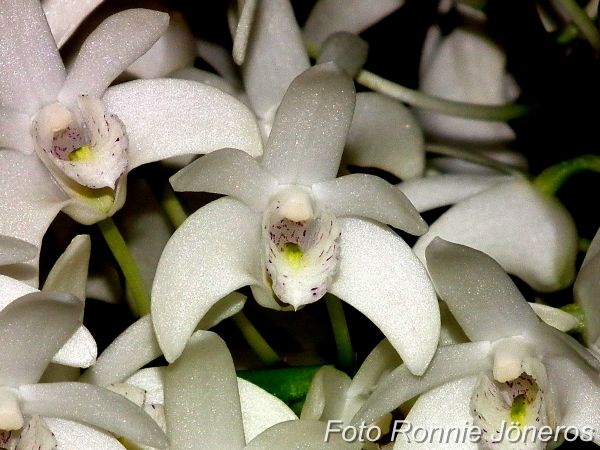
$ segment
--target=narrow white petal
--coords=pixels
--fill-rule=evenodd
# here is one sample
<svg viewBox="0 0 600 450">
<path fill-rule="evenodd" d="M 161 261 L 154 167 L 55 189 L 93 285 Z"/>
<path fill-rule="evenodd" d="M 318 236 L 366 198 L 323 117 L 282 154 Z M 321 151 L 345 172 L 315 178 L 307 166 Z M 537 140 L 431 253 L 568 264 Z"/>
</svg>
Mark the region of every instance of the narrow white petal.
<svg viewBox="0 0 600 450">
<path fill-rule="evenodd" d="M 246 55 L 250 33 L 252 30 L 257 8 L 258 0 L 246 0 L 239 2 L 241 6 L 241 10 L 235 32 L 232 52 L 234 60 L 238 65 L 243 65 Z"/>
<path fill-rule="evenodd" d="M 238 383 L 240 400 L 245 439 L 248 442 L 261 433 L 272 426 L 285 421 L 296 420 L 297 416 L 294 413 L 287 405 L 277 398 L 254 384 L 240 378 L 237 378 Z"/>
<path fill-rule="evenodd" d="M 440 298 L 445 302 L 465 333 L 472 341 L 491 340 L 523 334 L 538 324 L 539 320 L 536 315 L 510 278 L 498 263 L 489 256 L 475 249 L 445 241 L 437 237 L 426 250 L 427 266 Z"/>
<path fill-rule="evenodd" d="M 353 113 L 355 100 L 354 86 L 351 79 L 346 75 L 333 63 L 326 63 L 312 68 L 304 72 L 295 79 L 287 90 L 276 115 L 263 158 L 263 165 L 282 183 L 298 183 L 306 185 L 335 178 L 337 172 Z"/>
<path fill-rule="evenodd" d="M 203 83 L 218 89 L 228 94 L 241 99 L 243 96 L 238 85 L 231 84 L 228 80 L 214 73 L 192 67 L 185 67 L 169 74 L 169 78 L 181 79 Z"/>
<path fill-rule="evenodd" d="M 84 448 L 87 450 L 126 450 L 119 442 L 117 439 L 108 433 L 99 430 L 93 427 L 84 425 L 74 421 L 48 417 L 43 419 L 57 441 L 59 450 L 80 450 Z"/>
<path fill-rule="evenodd" d="M 0 266 L 29 261 L 35 258 L 37 254 L 37 248 L 25 241 L 8 236 L 0 235 Z"/>
<path fill-rule="evenodd" d="M 30 130 L 31 122 L 29 115 L 18 113 L 0 106 L 0 148 L 6 148 L 16 150 L 24 153 L 29 154 L 35 149 Z"/>
<path fill-rule="evenodd" d="M 505 271 L 518 276 L 538 291 L 551 291 L 566 287 L 571 283 L 574 277 L 577 248 L 577 234 L 574 222 L 567 210 L 555 199 L 539 191 L 530 183 L 524 180 L 514 180 L 488 189 L 452 207 L 430 226 L 429 231 L 419 239 L 414 248 L 415 252 L 423 262 L 426 247 L 436 236 L 483 251 L 498 261 Z"/>
<path fill-rule="evenodd" d="M 427 231 L 427 225 L 412 204 L 400 190 L 380 178 L 372 175 L 362 174 L 352 174 L 312 185 L 315 196 L 327 206 L 336 217 L 356 216 L 374 220 L 394 227 L 415 235 L 421 235 Z"/>
<path fill-rule="evenodd" d="M 329 35 L 339 31 L 346 31 L 358 34 L 404 5 L 404 0 L 379 0 L 367 2 L 359 0 L 319 0 L 314 6 L 304 27 L 304 36 L 311 45 L 321 45 Z"/>
<path fill-rule="evenodd" d="M 540 319 L 549 325 L 561 331 L 566 332 L 573 329 L 579 324 L 579 320 L 572 315 L 558 308 L 555 308 L 547 305 L 536 303 L 530 303 L 530 305 Z"/>
<path fill-rule="evenodd" d="M 247 299 L 246 296 L 237 292 L 232 292 L 224 297 L 213 305 L 200 321 L 198 324 L 197 329 L 208 330 L 218 324 L 222 321 L 236 314 L 242 310 Z"/>
<path fill-rule="evenodd" d="M 350 377 L 346 374 L 330 366 L 324 366 L 314 375 L 301 412 L 301 420 L 317 420 L 325 422 L 329 420 L 344 420 L 346 403 L 348 397 L 347 392 L 351 383 Z"/>
<path fill-rule="evenodd" d="M 334 434 L 328 442 L 324 442 L 324 438 L 327 430 L 327 424 L 323 422 L 308 420 L 294 420 L 276 424 L 258 436 L 243 448 L 249 450 L 270 450 L 277 448 L 315 450 L 355 450 L 360 448 L 360 445 L 347 443 L 342 440 L 339 434 Z"/>
<path fill-rule="evenodd" d="M 115 78 L 119 75 L 132 63 L 152 46 L 167 29 L 169 18 L 167 14 L 161 12 L 144 9 L 130 9 L 115 14 L 107 18 L 91 33 L 83 44 L 75 61 L 69 69 L 67 78 L 59 96 L 60 101 L 70 104 L 80 95 L 85 94 L 100 97 Z"/>
<path fill-rule="evenodd" d="M 216 334 L 209 332 L 197 332 L 190 339 L 180 358 L 166 368 L 164 374 L 165 413 L 171 448 L 181 450 L 192 450 L 197 448 L 199 443 L 208 448 L 221 449 L 229 448 L 234 449 L 242 448 L 245 442 L 237 380 L 232 359 L 226 345 Z"/>
<path fill-rule="evenodd" d="M 271 176 L 269 172 L 263 169 L 259 162 L 246 153 L 235 149 L 222 149 L 202 157 L 192 163 L 170 178 L 170 182 L 176 191 L 210 192 L 232 196 L 251 207 L 254 211 L 261 211 L 265 209 L 272 195 L 278 186 L 277 180 Z"/>
<path fill-rule="evenodd" d="M 438 343 L 440 327 L 440 318 L 437 298 L 425 269 L 405 242 L 390 230 L 369 221 L 351 218 L 340 219 L 342 232 L 338 274 L 329 291 L 356 308 L 376 324 L 400 355 L 412 372 L 422 374 L 431 360 Z"/>
<path fill-rule="evenodd" d="M 593 343 L 600 338 L 600 309 L 599 305 L 600 297 L 600 229 L 592 241 L 576 279 L 574 286 L 574 292 L 575 300 L 581 307 L 585 314 L 584 340 L 588 345 Z"/>
<path fill-rule="evenodd" d="M 138 80 L 111 87 L 103 97 L 108 111 L 118 116 L 126 126 L 129 142 L 128 153 L 130 170 L 140 165 L 180 155 L 208 153 L 226 147 L 236 148 L 258 157 L 262 152 L 262 144 L 260 134 L 253 115 L 248 108 L 234 98 L 215 88 L 191 81 L 170 79 L 158 79 L 156 80 Z"/>
<path fill-rule="evenodd" d="M 253 108 L 259 118 L 270 122 L 285 93 L 293 79 L 310 67 L 308 56 L 304 47 L 300 31 L 289 0 L 260 0 L 256 11 L 242 70 L 245 88 Z"/>
<path fill-rule="evenodd" d="M 159 448 L 165 448 L 167 443 L 166 438 L 159 426 L 140 408 L 120 395 L 100 387 L 82 383 L 72 382 L 37 384 L 20 386 L 18 390 L 21 395 L 24 413 L 60 418 L 89 424 L 142 444 L 150 445 Z"/>
<path fill-rule="evenodd" d="M 145 391 L 145 402 L 152 404 L 164 404 L 164 367 L 153 367 L 140 370 L 126 380 L 125 383 L 131 385 L 141 388 Z"/>
<path fill-rule="evenodd" d="M 66 294 L 34 292 L 23 296 L 12 302 L 0 311 L 0 343 L 3 350 L 0 354 L 0 384 L 11 386 L 38 381 L 52 358 L 81 324 L 83 313 L 83 303 L 74 297 Z"/>
<path fill-rule="evenodd" d="M 384 339 L 371 351 L 355 375 L 348 390 L 348 395 L 352 396 L 357 395 L 365 396 L 370 394 L 377 387 L 379 382 L 387 373 L 396 368 L 403 362 L 387 339 Z"/>
<path fill-rule="evenodd" d="M 84 20 L 103 0 L 43 0 L 41 3 L 57 46 L 61 48 L 78 27 Z"/>
<path fill-rule="evenodd" d="M 420 213 L 432 209 L 457 203 L 492 187 L 500 183 L 506 182 L 512 179 L 506 176 L 499 176 L 468 174 L 463 174 L 451 175 L 439 175 L 413 179 L 396 185 L 406 196 Z"/>
<path fill-rule="evenodd" d="M 344 32 L 338 32 L 329 36 L 322 47 L 317 60 L 317 64 L 329 62 L 334 62 L 352 78 L 355 78 L 362 69 L 367 60 L 368 52 L 368 43 L 355 34 Z"/>
<path fill-rule="evenodd" d="M 196 41 L 196 48 L 198 56 L 208 63 L 215 71 L 237 90 L 242 89 L 242 83 L 238 69 L 229 50 L 214 43 L 198 39 Z"/>
<path fill-rule="evenodd" d="M 38 292 L 38 290 L 25 283 L 8 276 L 0 275 L 0 310 L 4 308 L 18 298 L 31 293 Z"/>
<path fill-rule="evenodd" d="M 52 363 L 60 364 L 72 367 L 86 368 L 91 366 L 96 361 L 97 353 L 97 346 L 94 338 L 86 327 L 81 325 L 60 350 L 56 353 L 52 359 Z"/>
<path fill-rule="evenodd" d="M 0 69 L 0 103 L 3 107 L 27 114 L 33 114 L 41 105 L 55 100 L 65 78 L 65 70 L 43 11 L 38 0 L 3 0 L 0 15 L 0 61 L 4 61 Z"/>
<path fill-rule="evenodd" d="M 353 419 L 353 423 L 359 423 L 363 421 L 371 423 L 417 395 L 431 390 L 446 383 L 488 371 L 492 369 L 491 346 L 489 342 L 478 342 L 464 344 L 445 346 L 439 348 L 428 369 L 422 377 L 411 374 L 406 365 L 400 366 L 383 379 L 373 394 Z"/>
<path fill-rule="evenodd" d="M 79 235 L 74 238 L 66 249 L 56 262 L 47 277 L 43 289 L 45 291 L 53 291 L 69 293 L 75 296 L 84 302 L 86 298 L 85 293 L 91 247 L 91 243 L 89 235 Z"/>
<path fill-rule="evenodd" d="M 259 268 L 259 243 L 261 228 L 260 216 L 235 199 L 225 197 L 209 204 L 190 216 L 175 233 L 167 245 L 159 262 L 152 291 L 152 314 L 157 337 L 167 360 L 173 361 L 181 354 L 187 340 L 200 320 L 218 300 L 240 287 L 258 283 L 256 274 Z"/>
</svg>

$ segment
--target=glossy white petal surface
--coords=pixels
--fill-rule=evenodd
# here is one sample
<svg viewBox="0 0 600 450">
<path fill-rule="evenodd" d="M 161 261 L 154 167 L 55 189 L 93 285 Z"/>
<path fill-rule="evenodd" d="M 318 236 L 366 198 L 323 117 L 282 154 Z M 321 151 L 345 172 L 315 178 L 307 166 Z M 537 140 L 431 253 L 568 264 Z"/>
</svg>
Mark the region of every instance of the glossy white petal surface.
<svg viewBox="0 0 600 450">
<path fill-rule="evenodd" d="M 355 78 L 362 69 L 367 60 L 368 52 L 368 43 L 355 34 L 344 32 L 338 32 L 329 36 L 323 45 L 317 59 L 317 64 L 329 62 L 334 62 L 352 78 Z"/>
<path fill-rule="evenodd" d="M 379 386 L 354 418 L 352 423 L 359 423 L 363 420 L 367 423 L 371 423 L 378 418 L 386 414 L 417 395 L 435 388 L 446 383 L 490 370 L 492 366 L 492 360 L 490 356 L 491 346 L 489 342 L 478 342 L 440 347 L 424 375 L 420 377 L 411 374 L 406 365 L 400 366 L 382 380 Z"/>
<path fill-rule="evenodd" d="M 539 318 L 547 324 L 561 331 L 566 332 L 575 328 L 579 324 L 579 320 L 572 315 L 558 308 L 556 308 L 543 304 L 533 303 L 529 303 L 532 308 Z"/>
<path fill-rule="evenodd" d="M 445 241 L 441 239 L 435 239 L 426 250 L 427 267 L 440 298 L 445 302 L 465 333 L 472 341 L 491 340 L 523 334 L 538 324 L 539 320 L 530 306 L 501 266 L 489 256 L 475 249 Z"/>
<path fill-rule="evenodd" d="M 237 89 L 242 89 L 242 84 L 238 68 L 234 62 L 230 51 L 227 49 L 217 44 L 200 39 L 196 39 L 196 48 L 198 56 L 208 63 L 213 69 L 229 83 Z"/>
<path fill-rule="evenodd" d="M 110 434 L 89 426 L 84 425 L 74 421 L 48 417 L 43 419 L 57 441 L 58 447 L 62 450 L 79 450 L 83 448 L 87 450 L 125 450 L 118 440 Z"/>
<path fill-rule="evenodd" d="M 423 262 L 426 246 L 437 236 L 449 241 L 469 246 L 482 251 L 497 260 L 506 271 L 517 276 L 539 291 L 552 291 L 568 286 L 574 278 L 575 260 L 577 253 L 577 234 L 573 220 L 567 210 L 555 199 L 540 192 L 529 182 L 522 180 L 515 180 L 486 190 L 452 207 L 430 226 L 429 231 L 419 239 L 414 248 L 415 252 Z"/>
<path fill-rule="evenodd" d="M 313 192 L 318 199 L 323 202 L 336 217 L 356 216 L 374 220 L 394 227 L 415 235 L 421 235 L 427 231 L 427 225 L 405 195 L 394 186 L 376 176 L 364 174 L 352 174 L 312 185 Z"/>
<path fill-rule="evenodd" d="M 167 29 L 169 18 L 167 14 L 146 9 L 130 9 L 114 14 L 103 21 L 88 37 L 83 44 L 73 64 L 69 69 L 65 84 L 60 93 L 60 100 L 66 103 L 71 103 L 78 95 L 85 94 L 100 97 L 115 78 L 119 75 L 132 63 L 149 49 Z"/>
<path fill-rule="evenodd" d="M 406 196 L 412 203 L 419 213 L 443 206 L 452 205 L 492 187 L 500 183 L 506 182 L 512 179 L 506 176 L 479 175 L 473 174 L 451 174 L 447 175 L 438 175 L 413 179 L 396 185 Z"/>
<path fill-rule="evenodd" d="M 338 274 L 329 291 L 357 309 L 377 325 L 413 373 L 420 374 L 424 372 L 436 349 L 439 337 L 440 325 L 440 318 L 437 298 L 425 269 L 405 242 L 389 229 L 366 220 L 348 218 L 339 220 L 341 228 L 340 250 Z"/>
<path fill-rule="evenodd" d="M 22 400 L 24 414 L 36 414 L 81 422 L 98 427 L 139 443 L 162 448 L 166 448 L 166 438 L 156 423 L 140 408 L 130 401 L 120 395 L 100 387 L 82 383 L 72 382 L 54 383 L 26 385 L 18 387 Z"/>
<path fill-rule="evenodd" d="M 36 247 L 25 241 L 8 236 L 0 235 L 0 266 L 5 265 L 29 261 L 36 257 L 37 253 Z"/>
<path fill-rule="evenodd" d="M 256 211 L 261 211 L 266 208 L 271 196 L 278 186 L 277 180 L 261 166 L 259 162 L 246 153 L 235 149 L 222 149 L 202 157 L 190 164 L 169 179 L 175 191 L 210 192 L 232 196 L 249 206 Z"/>
<path fill-rule="evenodd" d="M 74 297 L 66 294 L 35 292 L 23 296 L 9 304 L 0 311 L 0 344 L 2 348 L 0 355 L 0 385 L 15 386 L 38 381 L 52 358 L 81 324 L 83 313 L 83 303 Z"/>
<path fill-rule="evenodd" d="M 12 149 L 24 153 L 29 154 L 34 151 L 34 144 L 30 133 L 31 120 L 29 116 L 0 106 L 0 148 L 7 149 Z"/>
<path fill-rule="evenodd" d="M 282 183 L 298 183 L 306 185 L 335 178 L 351 121 L 355 102 L 354 86 L 352 80 L 332 63 L 326 63 L 312 68 L 304 72 L 294 80 L 287 91 L 277 112 L 262 161 L 263 165 Z"/>
<path fill-rule="evenodd" d="M 238 97 L 242 97 L 240 90 L 240 86 L 231 83 L 223 77 L 212 72 L 207 71 L 195 68 L 196 67 L 186 67 L 170 73 L 168 77 L 179 79 L 200 82 L 216 88 L 228 94 Z"/>
<path fill-rule="evenodd" d="M 347 392 L 351 384 L 351 380 L 349 376 L 331 366 L 322 366 L 316 373 L 313 378 L 302 409 L 301 416 L 301 420 L 319 420 L 325 422 L 328 420 L 344 420 L 344 412 L 347 400 Z"/>
<path fill-rule="evenodd" d="M 382 377 L 402 363 L 402 360 L 387 339 L 384 339 L 371 351 L 359 369 L 356 373 L 348 390 L 348 395 L 366 395 L 371 393 L 377 386 Z"/>
<path fill-rule="evenodd" d="M 235 32 L 232 52 L 234 60 L 238 65 L 242 65 L 245 60 L 249 37 L 251 32 L 256 13 L 258 3 L 258 0 L 246 0 L 238 2 L 241 8 Z"/>
<path fill-rule="evenodd" d="M 65 70 L 43 11 L 38 0 L 4 0 L 0 13 L 0 62 L 0 103 L 3 107 L 27 114 L 32 114 L 43 104 L 54 101 L 65 79 Z"/>
<path fill-rule="evenodd" d="M 43 0 L 41 3 L 51 30 L 57 45 L 60 49 L 84 20 L 103 0 Z"/>
<path fill-rule="evenodd" d="M 108 89 L 103 99 L 108 110 L 119 117 L 126 126 L 129 142 L 128 153 L 130 170 L 140 165 L 180 155 L 193 154 L 202 154 L 223 148 L 230 147 L 242 150 L 253 156 L 259 156 L 262 152 L 261 138 L 253 115 L 248 108 L 234 98 L 215 88 L 191 81 L 170 79 L 159 79 L 155 80 L 138 80 L 118 85 Z"/>
<path fill-rule="evenodd" d="M 74 238 L 61 256 L 57 260 L 46 278 L 43 288 L 44 291 L 53 291 L 69 293 L 77 297 L 84 303 L 86 298 L 85 293 L 91 247 L 91 243 L 89 235 L 79 235 Z"/>
<path fill-rule="evenodd" d="M 378 0 L 367 2 L 359 0 L 318 0 L 314 6 L 304 27 L 304 35 L 309 44 L 316 45 L 321 45 L 330 34 L 340 31 L 346 31 L 358 34 L 404 5 L 404 0 Z"/>
<path fill-rule="evenodd" d="M 295 17 L 289 0 L 260 0 L 257 7 L 242 70 L 244 85 L 253 109 L 261 120 L 270 122 L 286 91 L 291 82 L 301 73 L 310 67 L 309 61 Z"/>
<path fill-rule="evenodd" d="M 382 169 L 393 174 L 402 179 L 408 179 L 421 176 L 425 165 L 425 155 L 423 135 L 421 129 L 413 115 L 403 104 L 378 93 L 368 92 L 359 92 L 356 97 L 356 106 L 354 114 L 342 160 L 344 164 Z"/>
<path fill-rule="evenodd" d="M 151 309 L 158 340 L 167 360 L 172 361 L 178 357 L 199 321 L 220 298 L 241 287 L 258 283 L 256 274 L 259 267 L 259 243 L 261 228 L 261 218 L 246 206 L 235 199 L 225 197 L 209 204 L 192 215 L 180 226 L 166 246 L 158 266 L 152 292 L 152 302 Z"/>
<path fill-rule="evenodd" d="M 180 358 L 166 368 L 164 374 L 165 413 L 171 448 L 182 450 L 193 450 L 198 448 L 198 443 L 207 448 L 222 449 L 228 448 L 235 449 L 242 448 L 245 444 L 237 380 L 233 362 L 226 345 L 216 334 L 209 332 L 198 332 L 192 336 Z"/>
<path fill-rule="evenodd" d="M 600 230 L 594 237 L 578 274 L 573 288 L 574 290 L 575 301 L 581 306 L 585 314 L 585 326 L 583 334 L 585 341 L 588 345 L 593 343 L 600 338 Z"/>
</svg>

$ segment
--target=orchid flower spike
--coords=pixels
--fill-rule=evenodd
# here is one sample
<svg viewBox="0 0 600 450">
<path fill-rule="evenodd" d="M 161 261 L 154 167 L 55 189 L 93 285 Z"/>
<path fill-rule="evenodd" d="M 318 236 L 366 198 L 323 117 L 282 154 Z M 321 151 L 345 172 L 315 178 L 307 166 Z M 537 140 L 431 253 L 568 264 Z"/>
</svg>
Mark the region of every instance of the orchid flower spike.
<svg viewBox="0 0 600 450">
<path fill-rule="evenodd" d="M 8 0 L 3 2 L 0 14 L 0 60 L 5 61 L 0 70 L 0 170 L 3 174 L 0 192 L 0 207 L 3 213 L 0 223 L 0 233 L 22 239 L 39 247 L 46 230 L 60 209 L 82 224 L 91 224 L 114 214 L 124 203 L 127 172 L 143 164 L 183 154 L 204 153 L 227 146 L 236 146 L 256 156 L 262 153 L 261 139 L 251 112 L 237 100 L 211 87 L 184 80 L 141 80 L 123 84 L 107 89 L 113 80 L 134 61 L 148 50 L 168 26 L 168 15 L 151 10 L 137 9 L 123 11 L 109 17 L 87 37 L 72 65 L 66 71 L 38 0 Z"/>
<path fill-rule="evenodd" d="M 358 174 L 335 178 L 354 106 L 354 84 L 332 62 L 309 69 L 292 82 L 278 110 L 262 161 L 257 161 L 239 150 L 225 149 L 199 159 L 171 178 L 175 190 L 214 192 L 229 195 L 197 210 L 176 232 L 167 245 L 158 266 L 152 292 L 152 315 L 159 343 L 168 361 L 176 359 L 199 321 L 216 301 L 236 289 L 250 284 L 257 301 L 263 306 L 276 309 L 296 309 L 318 300 L 327 292 L 331 292 L 363 313 L 380 328 L 414 372 L 423 373 L 435 349 L 439 333 L 439 314 L 436 297 L 425 270 L 402 239 L 377 221 L 418 235 L 427 230 L 423 221 L 399 190 L 375 176 Z"/>
<path fill-rule="evenodd" d="M 0 360 L 0 442 L 3 448 L 32 448 L 44 450 L 75 448 L 84 448 L 92 450 L 123 449 L 111 435 L 99 430 L 105 430 L 139 443 L 164 448 L 167 442 L 162 431 L 143 410 L 120 396 L 100 387 L 74 382 L 50 383 L 38 383 L 51 360 L 81 326 L 83 311 L 83 303 L 71 294 L 38 292 L 24 293 L 15 300 L 8 299 L 20 289 L 15 283 L 8 289 L 2 289 L 2 302 L 4 306 L 0 312 Z"/>
<path fill-rule="evenodd" d="M 500 265 L 482 252 L 437 238 L 427 248 L 427 264 L 437 290 L 471 342 L 440 347 L 422 378 L 412 375 L 403 364 L 382 381 L 377 389 L 354 418 L 354 422 L 370 422 L 422 393 L 406 419 L 426 428 L 476 425 L 482 432 L 480 445 L 503 449 L 524 448 L 545 448 L 547 441 L 532 441 L 542 427 L 550 427 L 553 431 L 552 442 L 560 441 L 565 431 L 578 430 L 600 444 L 600 389 L 598 373 L 600 361 L 571 337 L 540 321 Z M 507 441 L 501 430 L 511 426 L 523 430 L 533 427 L 529 433 L 522 433 L 518 445 Z M 462 443 L 452 448 L 445 444 L 426 443 L 425 449 L 444 448 L 476 449 L 478 444 Z M 393 448 L 413 448 L 404 435 Z"/>
</svg>

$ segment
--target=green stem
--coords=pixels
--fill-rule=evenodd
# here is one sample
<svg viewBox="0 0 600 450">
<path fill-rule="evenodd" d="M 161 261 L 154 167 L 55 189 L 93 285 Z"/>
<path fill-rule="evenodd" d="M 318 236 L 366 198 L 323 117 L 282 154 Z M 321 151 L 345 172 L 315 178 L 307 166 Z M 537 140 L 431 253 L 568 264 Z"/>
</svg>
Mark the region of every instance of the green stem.
<svg viewBox="0 0 600 450">
<path fill-rule="evenodd" d="M 531 111 L 531 106 L 517 104 L 493 105 L 481 105 L 463 102 L 447 100 L 424 93 L 420 91 L 408 88 L 385 79 L 364 69 L 355 79 L 359 84 L 403 102 L 422 109 L 431 110 L 443 114 L 473 119 L 503 122 L 523 116 Z"/>
<path fill-rule="evenodd" d="M 186 220 L 188 216 L 172 188 L 168 185 L 164 187 L 160 200 L 161 206 L 172 224 L 177 229 Z"/>
<path fill-rule="evenodd" d="M 492 159 L 482 154 L 472 151 L 446 145 L 433 144 L 426 145 L 427 152 L 445 156 L 448 156 L 461 159 L 481 165 L 492 168 L 510 175 L 521 176 L 525 175 L 522 171 L 512 166 L 507 165 Z"/>
<path fill-rule="evenodd" d="M 244 337 L 247 342 L 253 350 L 259 357 L 264 364 L 269 366 L 281 362 L 281 360 L 275 351 L 270 346 L 242 311 L 232 317 L 232 319 Z"/>
<path fill-rule="evenodd" d="M 575 26 L 579 29 L 581 33 L 595 50 L 600 50 L 600 33 L 593 22 L 588 15 L 585 10 L 580 7 L 575 0 L 554 0 L 560 9 L 571 18 Z"/>
<path fill-rule="evenodd" d="M 135 309 L 134 313 L 140 316 L 147 315 L 150 311 L 150 296 L 145 286 L 137 265 L 129 251 L 123 237 L 119 231 L 113 219 L 110 217 L 105 219 L 97 224 L 106 242 L 120 267 L 126 282 L 126 286 L 130 293 L 134 301 Z"/>
<path fill-rule="evenodd" d="M 583 333 L 585 329 L 585 313 L 579 305 L 575 303 L 571 303 L 560 307 L 560 309 L 570 314 L 579 320 L 579 324 L 569 332 Z"/>
<path fill-rule="evenodd" d="M 302 366 L 277 369 L 253 370 L 242 370 L 237 372 L 238 376 L 257 385 L 278 398 L 288 404 L 304 400 L 307 394 L 314 376 L 322 366 Z"/>
<path fill-rule="evenodd" d="M 551 195 L 555 195 L 556 193 L 569 178 L 575 174 L 585 171 L 600 173 L 600 156 L 596 155 L 584 155 L 565 161 L 561 162 L 542 171 L 534 180 L 534 184 L 541 190 Z"/>
<path fill-rule="evenodd" d="M 347 372 L 352 371 L 355 361 L 355 357 L 342 303 L 340 299 L 330 294 L 326 294 L 324 299 L 330 319 L 336 345 L 338 361 L 340 368 Z"/>
</svg>

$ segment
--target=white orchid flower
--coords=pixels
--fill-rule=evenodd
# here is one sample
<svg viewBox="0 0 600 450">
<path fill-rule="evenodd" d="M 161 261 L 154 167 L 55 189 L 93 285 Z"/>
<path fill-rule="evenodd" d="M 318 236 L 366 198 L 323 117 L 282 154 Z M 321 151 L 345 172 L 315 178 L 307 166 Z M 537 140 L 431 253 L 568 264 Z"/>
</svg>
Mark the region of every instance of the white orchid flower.
<svg viewBox="0 0 600 450">
<path fill-rule="evenodd" d="M 0 19 L 0 59 L 6 62 L 0 70 L 0 167 L 3 174 L 0 201 L 4 213 L 0 222 L 0 233 L 20 238 L 38 246 L 50 222 L 61 209 L 80 223 L 90 224 L 113 214 L 124 203 L 126 174 L 139 165 L 182 154 L 203 153 L 234 144 L 256 156 L 261 153 L 260 136 L 250 112 L 236 100 L 213 88 L 196 83 L 180 80 L 140 80 L 106 89 L 113 80 L 155 42 L 168 26 L 167 14 L 141 9 L 127 10 L 109 17 L 86 39 L 73 63 L 66 72 L 40 5 L 36 0 L 21 1 L 11 0 L 3 3 Z M 21 37 L 15 41 L 15 32 Z"/>
<path fill-rule="evenodd" d="M 578 240 L 575 224 L 567 209 L 555 198 L 542 192 L 529 181 L 518 178 L 501 176 L 453 175 L 441 175 L 408 181 L 397 185 L 420 212 L 455 203 L 451 208 L 440 216 L 414 246 L 414 251 L 421 260 L 425 261 L 425 249 L 434 238 L 438 237 L 478 249 L 495 258 L 506 271 L 519 277 L 535 289 L 542 292 L 554 291 L 569 286 L 574 279 Z"/>
<path fill-rule="evenodd" d="M 295 309 L 318 300 L 328 291 L 350 304 L 377 324 L 413 371 L 422 374 L 436 345 L 439 331 L 439 313 L 435 296 L 423 267 L 403 240 L 390 230 L 362 217 L 389 224 L 415 234 L 425 231 L 423 220 L 398 190 L 377 177 L 361 174 L 335 178 L 354 106 L 353 84 L 332 62 L 309 69 L 293 81 L 279 107 L 263 159 L 257 161 L 237 150 L 226 149 L 198 160 L 174 176 L 171 181 L 176 190 L 216 192 L 229 195 L 198 210 L 176 232 L 167 245 L 158 266 L 152 293 L 152 313 L 159 343 L 169 361 L 176 359 L 198 322 L 216 301 L 236 289 L 250 284 L 257 301 L 263 306 L 276 309 Z"/>
<path fill-rule="evenodd" d="M 593 434 L 594 442 L 600 442 L 600 415 L 598 411 L 600 392 L 598 373 L 600 362 L 586 349 L 569 336 L 540 321 L 502 268 L 490 257 L 474 249 L 437 239 L 427 249 L 427 264 L 437 290 L 471 342 L 440 347 L 428 369 L 422 377 L 412 376 L 405 366 L 399 367 L 386 378 L 355 417 L 354 422 L 370 422 L 422 393 L 406 419 L 423 427 L 476 425 L 483 430 L 481 444 L 490 445 L 503 423 L 510 426 L 513 421 L 519 428 L 548 426 L 559 431 L 559 440 L 567 427 Z M 479 448 L 466 442 L 455 445 L 428 443 L 422 448 Z M 518 448 L 545 448 L 538 440 L 537 444 L 520 442 Z M 402 435 L 394 448 L 413 448 Z M 495 448 L 517 448 L 505 441 L 495 444 Z"/>
<path fill-rule="evenodd" d="M 25 241 L 8 236 L 0 235 L 0 270 L 5 271 L 7 266 L 9 266 L 25 262 L 35 258 L 37 252 L 35 246 L 32 245 Z"/>
<path fill-rule="evenodd" d="M 98 429 L 102 429 L 137 442 L 163 448 L 166 443 L 164 434 L 148 415 L 132 403 L 105 389 L 81 383 L 72 382 L 36 384 L 52 359 L 81 325 L 83 303 L 70 294 L 34 292 L 24 294 L 4 307 L 0 312 L 0 334 L 2 363 L 0 367 L 0 428 L 4 445 L 47 450 L 57 449 L 80 448 L 104 450 L 122 448 L 114 438 Z"/>
<path fill-rule="evenodd" d="M 573 287 L 575 302 L 580 305 L 584 313 L 584 321 L 585 325 L 583 333 L 583 337 L 586 344 L 590 347 L 594 347 L 598 350 L 600 342 L 600 310 L 599 306 L 600 300 L 600 228 L 594 237 L 581 266 Z"/>
</svg>

